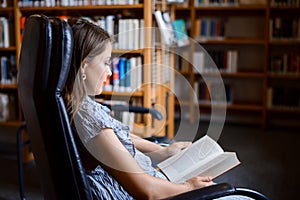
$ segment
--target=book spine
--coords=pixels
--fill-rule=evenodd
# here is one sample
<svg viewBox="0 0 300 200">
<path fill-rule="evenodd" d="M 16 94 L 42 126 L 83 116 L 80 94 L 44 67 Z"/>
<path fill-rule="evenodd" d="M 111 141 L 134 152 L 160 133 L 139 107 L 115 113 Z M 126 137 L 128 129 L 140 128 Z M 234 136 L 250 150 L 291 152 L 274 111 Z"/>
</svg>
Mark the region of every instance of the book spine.
<svg viewBox="0 0 300 200">
<path fill-rule="evenodd" d="M 0 121 L 7 121 L 9 117 L 9 98 L 7 94 L 0 93 L 0 106 L 2 109 L 0 111 Z"/>
<path fill-rule="evenodd" d="M 144 35 L 144 21 L 145 20 L 141 19 L 139 21 L 139 29 L 140 27 L 139 31 L 140 29 L 139 34 L 140 34 L 139 41 L 139 48 L 142 49 L 143 49 L 145 45 L 143 44 L 145 44 Z"/>
<path fill-rule="evenodd" d="M 0 17 L 0 47 L 2 47 L 6 48 L 10 46 L 9 28 L 8 19 L 4 17 Z"/>
<path fill-rule="evenodd" d="M 113 81 L 113 90 L 115 91 L 119 91 L 119 87 L 120 79 L 118 66 L 119 62 L 120 59 L 116 57 L 115 58 L 114 57 L 112 61 L 113 67 L 112 73 Z"/>
<path fill-rule="evenodd" d="M 1 84 L 6 84 L 8 79 L 7 66 L 8 68 L 7 63 L 7 58 L 6 56 L 2 56 L 1 59 Z"/>
<path fill-rule="evenodd" d="M 125 90 L 125 63 L 126 59 L 122 57 L 121 57 L 119 61 L 118 67 L 120 79 L 119 86 L 119 90 L 122 92 L 126 91 Z"/>
<path fill-rule="evenodd" d="M 126 59 L 125 62 L 125 74 L 124 76 L 125 82 L 124 86 L 125 84 L 125 90 L 126 92 L 130 92 L 131 90 L 131 78 L 130 74 L 131 66 L 130 59 Z"/>
</svg>

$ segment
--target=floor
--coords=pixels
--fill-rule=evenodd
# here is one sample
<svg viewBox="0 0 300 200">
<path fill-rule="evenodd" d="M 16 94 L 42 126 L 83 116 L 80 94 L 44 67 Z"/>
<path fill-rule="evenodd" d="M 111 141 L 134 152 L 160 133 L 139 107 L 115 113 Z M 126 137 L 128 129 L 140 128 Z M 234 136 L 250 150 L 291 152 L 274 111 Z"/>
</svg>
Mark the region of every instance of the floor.
<svg viewBox="0 0 300 200">
<path fill-rule="evenodd" d="M 296 193 L 299 189 L 300 172 L 299 169 L 300 159 L 298 147 L 300 140 L 300 133 L 299 128 L 289 129 L 279 128 L 266 130 L 262 130 L 259 126 L 239 125 L 225 125 L 221 136 L 218 142 L 226 151 L 236 151 L 242 164 L 223 175 L 215 180 L 217 182 L 228 182 L 235 186 L 246 187 L 262 192 L 272 200 L 284 200 L 297 199 Z M 0 127 L 0 200 L 10 200 L 19 199 L 18 187 L 17 168 L 15 137 L 16 130 L 14 128 Z M 28 200 L 34 200 L 43 199 L 40 189 L 38 175 L 34 163 L 24 164 L 25 176 L 25 186 L 26 196 Z M 208 127 L 204 126 L 199 128 L 199 133 L 204 133 Z M 190 125 L 186 125 L 186 130 L 189 130 Z"/>
</svg>

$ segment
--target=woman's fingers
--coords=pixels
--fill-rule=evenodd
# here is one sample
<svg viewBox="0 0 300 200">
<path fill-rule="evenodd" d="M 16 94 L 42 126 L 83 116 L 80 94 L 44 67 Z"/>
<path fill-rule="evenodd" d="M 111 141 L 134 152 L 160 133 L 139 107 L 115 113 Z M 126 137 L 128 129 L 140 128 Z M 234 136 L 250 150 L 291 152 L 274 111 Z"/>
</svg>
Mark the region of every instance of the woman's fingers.
<svg viewBox="0 0 300 200">
<path fill-rule="evenodd" d="M 204 177 L 198 176 L 201 181 L 206 182 L 211 182 L 212 181 L 212 177 L 210 176 Z"/>
<path fill-rule="evenodd" d="M 212 178 L 208 176 L 205 177 L 197 176 L 193 178 L 188 180 L 187 182 L 192 185 L 194 189 L 199 188 L 205 187 L 208 186 L 215 184 L 212 180 Z"/>
</svg>

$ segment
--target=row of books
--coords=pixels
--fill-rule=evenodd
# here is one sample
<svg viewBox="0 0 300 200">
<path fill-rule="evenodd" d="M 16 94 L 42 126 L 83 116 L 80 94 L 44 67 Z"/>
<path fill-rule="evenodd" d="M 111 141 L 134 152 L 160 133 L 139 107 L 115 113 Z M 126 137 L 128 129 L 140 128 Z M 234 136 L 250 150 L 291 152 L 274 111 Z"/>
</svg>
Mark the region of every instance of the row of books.
<svg viewBox="0 0 300 200">
<path fill-rule="evenodd" d="M 208 50 L 208 52 L 210 56 L 213 60 L 217 68 L 220 72 L 232 73 L 236 73 L 237 72 L 238 62 L 238 51 L 236 50 L 218 50 L 220 51 L 212 50 Z M 210 69 L 206 69 L 202 71 L 214 71 Z M 205 66 L 203 67 L 205 68 Z"/>
<path fill-rule="evenodd" d="M 300 0 L 271 0 L 270 5 L 273 6 L 300 6 Z"/>
<path fill-rule="evenodd" d="M 282 73 L 284 74 L 289 73 L 296 74 L 300 73 L 300 54 L 297 54 L 293 52 L 289 53 L 284 53 L 280 55 L 274 55 L 270 57 L 270 61 L 269 72 L 276 73 Z"/>
<path fill-rule="evenodd" d="M 157 9 L 154 13 L 155 18 L 163 40 L 162 42 L 168 46 L 180 46 L 178 47 L 186 46 L 190 44 L 187 32 L 186 25 L 185 21 L 182 19 L 171 20 L 170 15 L 168 11 L 163 12 Z"/>
<path fill-rule="evenodd" d="M 193 59 L 190 64 L 192 64 L 194 73 L 205 73 L 216 72 L 235 73 L 237 72 L 238 64 L 238 51 L 233 49 L 234 50 L 229 50 L 209 51 L 208 49 L 207 53 L 202 51 L 194 51 L 193 54 Z M 182 56 L 179 56 L 178 61 L 180 64 L 177 69 L 183 71 L 188 71 L 189 67 L 188 54 L 190 53 L 187 51 L 185 52 L 184 52 Z M 212 58 L 214 62 L 211 61 Z"/>
<path fill-rule="evenodd" d="M 207 104 L 231 104 L 233 96 L 232 95 L 232 89 L 231 85 L 225 83 L 223 86 L 223 83 L 211 82 L 196 81 L 194 84 L 194 90 L 196 94 L 196 99 L 194 99 L 195 104 L 196 102 Z M 222 91 L 224 86 L 225 90 L 225 95 Z"/>
<path fill-rule="evenodd" d="M 0 17 L 0 48 L 6 48 L 10 46 L 10 34 L 9 25 L 9 21 L 8 19 L 4 17 Z"/>
<path fill-rule="evenodd" d="M 300 18 L 291 18 L 275 17 L 277 18 L 270 19 L 270 38 L 273 39 L 296 39 L 300 40 Z"/>
<path fill-rule="evenodd" d="M 222 18 L 216 18 L 204 17 L 196 20 L 196 30 L 195 34 L 196 38 L 200 40 L 211 39 L 221 39 L 224 37 L 225 29 L 225 20 Z"/>
<path fill-rule="evenodd" d="M 120 15 L 108 15 L 106 16 L 83 17 L 89 20 L 98 25 L 104 29 L 111 35 L 114 37 L 114 41 L 113 46 L 114 49 L 124 49 L 129 50 L 144 49 L 144 19 L 129 19 Z M 22 39 L 22 34 L 26 20 L 26 17 L 22 16 L 20 19 L 20 27 L 21 37 Z M 67 20 L 70 16 L 57 16 Z"/>
<path fill-rule="evenodd" d="M 142 85 L 143 81 L 143 75 L 142 56 L 138 56 L 134 57 L 114 57 L 112 60 L 111 70 L 112 72 L 112 76 L 107 78 L 103 89 L 106 91 L 123 92 L 132 92 L 140 89 Z"/>
<path fill-rule="evenodd" d="M 11 57 L 4 56 L 0 56 L 0 65 L 1 69 L 0 74 L 0 80 L 1 84 L 15 84 L 16 82 L 17 71 L 16 68 L 16 59 L 14 55 L 9 56 Z"/>
<path fill-rule="evenodd" d="M 269 87 L 267 91 L 267 104 L 268 108 L 277 107 L 296 109 L 299 109 L 300 107 L 300 89 L 295 87 Z"/>
<path fill-rule="evenodd" d="M 113 46 L 116 49 L 124 49 L 131 50 L 140 49 L 144 48 L 144 19 L 133 19 L 124 17 L 121 15 L 109 15 L 107 16 L 103 16 L 91 18 L 88 19 L 90 19 L 103 28 L 110 34 L 113 36 L 115 40 Z"/>
<path fill-rule="evenodd" d="M 239 2 L 239 0 L 195 0 L 195 6 L 216 6 L 231 5 L 238 4 Z"/>
<path fill-rule="evenodd" d="M 139 2 L 139 0 L 19 0 L 18 2 L 18 6 L 21 7 L 43 7 L 66 6 L 87 6 L 106 5 L 129 5 L 138 4 Z"/>
</svg>

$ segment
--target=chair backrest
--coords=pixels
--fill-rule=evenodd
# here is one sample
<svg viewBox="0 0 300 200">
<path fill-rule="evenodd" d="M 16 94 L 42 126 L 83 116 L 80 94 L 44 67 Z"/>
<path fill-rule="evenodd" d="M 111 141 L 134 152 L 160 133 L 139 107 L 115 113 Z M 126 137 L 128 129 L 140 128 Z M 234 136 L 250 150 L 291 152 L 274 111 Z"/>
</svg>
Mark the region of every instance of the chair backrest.
<svg viewBox="0 0 300 200">
<path fill-rule="evenodd" d="M 66 22 L 57 18 L 53 18 L 40 15 L 31 15 L 26 21 L 23 37 L 20 58 L 18 80 L 18 88 L 20 100 L 30 139 L 37 167 L 40 173 L 42 188 L 44 193 L 45 199 L 92 199 L 91 193 L 72 133 L 61 92 L 64 86 L 69 70 L 72 53 L 72 43 L 73 45 L 72 31 Z"/>
</svg>

